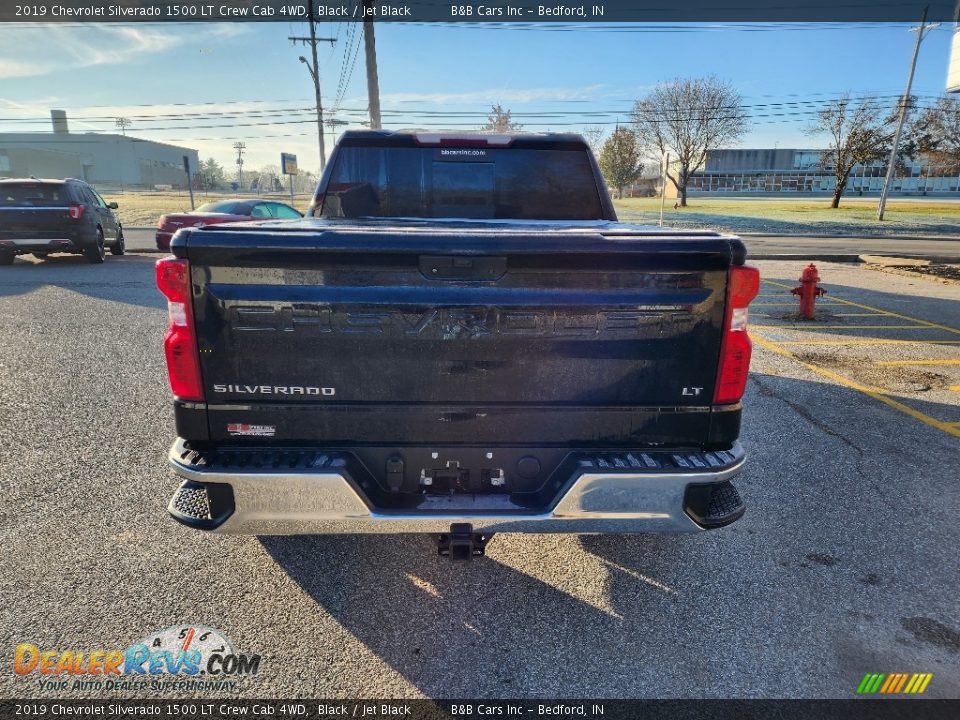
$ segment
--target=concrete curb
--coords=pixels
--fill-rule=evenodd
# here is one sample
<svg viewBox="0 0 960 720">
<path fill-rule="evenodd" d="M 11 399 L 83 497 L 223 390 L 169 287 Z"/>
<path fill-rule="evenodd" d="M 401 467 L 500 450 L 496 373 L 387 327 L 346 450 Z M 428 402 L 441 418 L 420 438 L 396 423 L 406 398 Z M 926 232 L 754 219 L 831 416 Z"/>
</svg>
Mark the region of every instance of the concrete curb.
<svg viewBox="0 0 960 720">
<path fill-rule="evenodd" d="M 831 234 L 806 234 L 802 235 L 792 234 L 756 232 L 746 233 L 732 233 L 743 238 L 757 237 L 766 238 L 802 238 L 844 240 L 901 240 L 906 242 L 917 241 L 928 241 L 932 242 L 947 241 L 960 241 L 960 232 L 956 235 L 932 235 L 920 236 L 896 234 L 874 234 L 870 235 L 860 234 L 841 235 Z"/>
<path fill-rule="evenodd" d="M 870 261 L 864 259 L 863 255 L 855 253 L 797 253 L 748 253 L 747 260 L 770 260 L 835 262 L 861 264 L 870 264 Z M 934 264 L 949 264 L 960 263 L 960 256 L 930 256 L 924 255 L 912 256 L 908 254 L 897 254 L 898 258 L 922 260 Z"/>
<path fill-rule="evenodd" d="M 859 253 L 751 253 L 747 255 L 747 260 L 793 260 L 811 262 L 867 263 Z M 960 262 L 960 256 L 929 257 L 917 255 L 917 260 L 921 259 L 938 264 L 947 264 Z M 170 250 L 160 250 L 156 248 L 134 248 L 128 247 L 126 252 L 153 255 L 170 255 Z M 909 258 L 914 256 L 904 254 L 889 257 Z"/>
<path fill-rule="evenodd" d="M 760 260 L 781 261 L 816 262 L 833 262 L 840 263 L 861 264 L 866 263 L 859 254 L 842 254 L 820 253 L 806 254 L 788 253 L 782 254 L 768 253 L 748 254 L 748 261 Z M 151 254 L 168 255 L 169 251 L 152 248 L 128 248 L 127 253 L 132 254 Z M 952 257 L 929 257 L 925 256 L 922 258 L 936 264 L 955 263 L 960 262 L 960 256 Z M 911 257 L 908 255 L 901 255 L 900 257 Z"/>
<path fill-rule="evenodd" d="M 806 254 L 786 253 L 782 254 L 768 253 L 760 253 L 756 254 L 747 252 L 747 262 L 759 260 L 772 260 L 787 261 L 810 262 L 829 262 L 858 264 L 862 262 L 858 254 L 840 254 L 822 253 Z"/>
<path fill-rule="evenodd" d="M 759 237 L 764 238 L 804 238 L 846 240 L 862 239 L 867 240 L 877 240 L 894 239 L 906 241 L 930 241 L 934 242 L 941 241 L 960 241 L 960 232 L 956 235 L 923 235 L 879 234 L 851 234 L 847 235 L 827 234 L 810 234 L 798 235 L 794 233 L 760 232 L 738 232 L 732 231 L 733 234 L 743 238 Z M 125 226 L 125 230 L 140 231 L 156 231 L 156 226 Z"/>
</svg>

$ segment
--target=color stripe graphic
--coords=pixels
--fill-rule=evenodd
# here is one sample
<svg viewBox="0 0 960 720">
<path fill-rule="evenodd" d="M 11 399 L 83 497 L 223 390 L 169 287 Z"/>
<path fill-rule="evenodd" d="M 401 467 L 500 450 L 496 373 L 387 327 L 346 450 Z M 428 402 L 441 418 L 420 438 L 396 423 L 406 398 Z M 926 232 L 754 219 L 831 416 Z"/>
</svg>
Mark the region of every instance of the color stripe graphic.
<svg viewBox="0 0 960 720">
<path fill-rule="evenodd" d="M 933 673 L 866 673 L 856 690 L 856 694 L 923 694 L 933 677 Z"/>
</svg>

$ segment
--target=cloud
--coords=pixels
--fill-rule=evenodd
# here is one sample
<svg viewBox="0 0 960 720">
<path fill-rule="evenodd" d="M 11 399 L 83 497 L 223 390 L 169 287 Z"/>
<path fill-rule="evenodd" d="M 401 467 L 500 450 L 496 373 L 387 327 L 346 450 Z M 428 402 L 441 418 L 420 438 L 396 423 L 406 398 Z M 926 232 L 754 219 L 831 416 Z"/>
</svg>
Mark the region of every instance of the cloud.
<svg viewBox="0 0 960 720">
<path fill-rule="evenodd" d="M 107 65 L 118 65 L 163 52 L 184 42 L 183 37 L 166 31 L 154 28 L 98 26 L 70 27 L 18 28 L 13 25 L 0 28 L 0 46 L 4 49 L 0 56 L 0 79 L 43 76 L 67 68 L 73 69 Z"/>
<path fill-rule="evenodd" d="M 26 77 L 45 74 L 50 71 L 48 65 L 39 65 L 33 62 L 27 62 L 0 57 L 0 78 L 7 78 Z"/>
</svg>

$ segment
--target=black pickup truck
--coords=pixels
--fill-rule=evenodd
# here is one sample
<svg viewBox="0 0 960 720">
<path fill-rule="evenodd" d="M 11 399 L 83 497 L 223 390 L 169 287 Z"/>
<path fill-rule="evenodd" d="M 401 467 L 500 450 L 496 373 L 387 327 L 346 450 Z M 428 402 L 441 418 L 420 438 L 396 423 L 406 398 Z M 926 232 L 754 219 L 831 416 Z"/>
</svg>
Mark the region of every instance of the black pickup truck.
<svg viewBox="0 0 960 720">
<path fill-rule="evenodd" d="M 168 505 L 173 518 L 191 527 L 228 533 L 272 534 L 425 532 L 441 534 L 443 553 L 475 555 L 494 531 L 600 533 L 693 531 L 727 525 L 742 516 L 744 506 L 730 479 L 743 468 L 744 452 L 737 440 L 751 348 L 746 330 L 748 305 L 758 291 L 759 273 L 745 264 L 745 247 L 738 238 L 709 231 L 682 231 L 618 223 L 594 158 L 581 137 L 570 135 L 465 136 L 371 131 L 346 133 L 333 153 L 306 220 L 185 228 L 172 239 L 173 256 L 157 262 L 158 286 L 170 302 L 170 324 L 165 343 L 178 435 L 168 459 L 182 483 Z"/>
</svg>

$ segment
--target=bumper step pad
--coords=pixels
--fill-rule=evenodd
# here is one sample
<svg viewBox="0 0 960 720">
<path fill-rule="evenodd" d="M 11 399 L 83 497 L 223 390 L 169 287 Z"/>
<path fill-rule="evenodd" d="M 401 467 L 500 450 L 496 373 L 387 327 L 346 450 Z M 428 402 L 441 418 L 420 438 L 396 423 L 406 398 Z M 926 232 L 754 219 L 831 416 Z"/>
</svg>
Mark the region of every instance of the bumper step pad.
<svg viewBox="0 0 960 720">
<path fill-rule="evenodd" d="M 196 529 L 212 530 L 227 520 L 234 510 L 234 497 L 232 488 L 229 484 L 212 482 L 208 483 L 199 483 L 187 480 L 175 491 L 168 505 L 168 511 L 172 517 L 180 523 Z"/>
<path fill-rule="evenodd" d="M 729 481 L 705 485 L 695 485 L 688 487 L 685 500 L 685 509 L 688 516 L 703 528 L 718 528 L 731 524 L 742 517 L 746 508 L 735 486 Z"/>
</svg>

